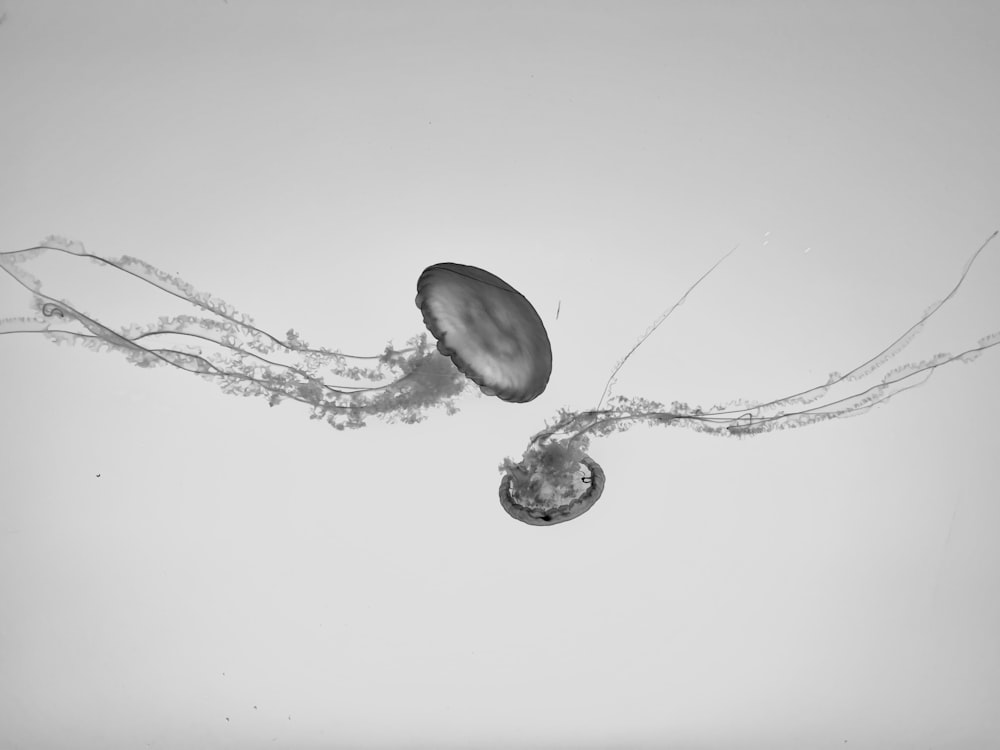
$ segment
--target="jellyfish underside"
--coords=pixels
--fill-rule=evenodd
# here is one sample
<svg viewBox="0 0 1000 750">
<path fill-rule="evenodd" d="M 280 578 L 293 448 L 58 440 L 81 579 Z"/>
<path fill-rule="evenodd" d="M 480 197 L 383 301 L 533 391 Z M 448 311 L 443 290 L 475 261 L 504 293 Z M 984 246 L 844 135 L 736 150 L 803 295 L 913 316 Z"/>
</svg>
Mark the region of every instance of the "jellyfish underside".
<svg viewBox="0 0 1000 750">
<path fill-rule="evenodd" d="M 505 473 L 500 485 L 499 495 L 502 507 L 513 518 L 532 525 L 552 525 L 577 518 L 591 508 L 601 496 L 604 486 L 604 473 L 600 466 L 580 449 L 566 443 L 545 441 L 534 445 L 527 456 L 516 464 L 508 460 L 504 462 Z"/>
<path fill-rule="evenodd" d="M 132 256 L 110 259 L 87 253 L 81 244 L 52 236 L 36 248 L 0 253 L 0 268 L 31 293 L 34 316 L 0 319 L 0 334 L 39 333 L 58 343 L 79 343 L 95 350 L 117 350 L 139 367 L 166 365 L 215 381 L 227 394 L 264 397 L 272 407 L 284 400 L 296 401 L 311 407 L 310 416 L 341 430 L 363 427 L 373 415 L 389 422 L 415 423 L 424 420 L 427 410 L 438 407 L 453 415 L 457 410 L 456 400 L 474 380 L 489 394 L 492 373 L 491 352 L 481 343 L 496 333 L 487 318 L 468 319 L 460 337 L 451 334 L 446 343 L 430 340 L 426 332 L 412 337 L 401 350 L 389 345 L 378 355 L 358 356 L 323 347 L 313 348 L 292 329 L 282 338 L 255 327 L 252 318 L 212 295 L 199 291 L 181 279 Z M 43 291 L 43 283 L 26 268 L 32 259 L 51 251 L 94 263 L 111 273 L 127 274 L 166 303 L 168 295 L 183 311 L 144 325 L 128 323 L 116 327 L 87 314 L 73 304 Z M 505 288 L 504 296 L 493 299 L 490 314 L 498 321 L 513 315 L 513 328 L 508 331 L 507 346 L 531 350 L 549 342 L 539 318 L 526 300 L 502 280 L 472 266 L 457 267 Z M 444 274 L 418 292 L 429 310 L 459 309 L 470 292 L 456 274 Z M 544 389 L 551 367 L 551 352 L 547 364 L 535 365 L 528 390 L 518 390 L 518 383 L 496 383 L 497 394 L 508 400 L 530 400 Z M 456 367 L 453 361 L 472 362 L 479 369 L 467 378 L 468 368 Z M 522 358 L 521 367 L 533 365 Z M 518 341 L 519 333 L 531 341 Z M 425 270 L 423 278 L 437 266 Z M 430 332 L 440 339 L 438 329 Z"/>
<path fill-rule="evenodd" d="M 600 466 L 586 453 L 591 439 L 624 431 L 637 424 L 684 427 L 715 436 L 740 438 L 771 431 L 802 427 L 832 419 L 859 416 L 903 392 L 925 384 L 938 368 L 959 362 L 970 363 L 987 350 L 1000 344 L 1000 330 L 980 338 L 974 346 L 956 354 L 940 353 L 929 358 L 892 367 L 874 382 L 864 383 L 898 355 L 917 336 L 927 323 L 958 291 L 978 256 L 999 233 L 995 231 L 970 257 L 952 290 L 942 299 L 929 307 L 920 319 L 880 352 L 846 373 L 832 372 L 824 384 L 766 402 L 735 401 L 705 409 L 674 401 L 670 406 L 643 398 L 612 397 L 604 409 L 602 404 L 620 367 L 685 298 L 731 251 L 712 267 L 648 330 L 615 368 L 596 409 L 574 412 L 562 408 L 543 430 L 532 437 L 520 461 L 505 459 L 499 468 L 503 475 L 500 486 L 500 503 L 512 517 L 532 525 L 552 525 L 577 518 L 592 508 L 604 490 L 605 476 Z M 596 479 L 592 485 L 581 485 L 577 469 L 583 467 Z"/>
</svg>

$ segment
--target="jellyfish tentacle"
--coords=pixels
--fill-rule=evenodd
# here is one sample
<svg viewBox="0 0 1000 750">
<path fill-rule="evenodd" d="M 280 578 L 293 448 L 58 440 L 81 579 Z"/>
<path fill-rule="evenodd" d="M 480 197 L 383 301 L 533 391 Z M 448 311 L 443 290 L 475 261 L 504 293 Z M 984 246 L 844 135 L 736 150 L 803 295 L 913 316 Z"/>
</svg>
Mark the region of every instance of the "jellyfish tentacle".
<svg viewBox="0 0 1000 750">
<path fill-rule="evenodd" d="M 15 265 L 48 250 L 87 259 L 115 269 L 176 298 L 212 314 L 245 331 L 264 338 L 276 346 L 291 352 L 329 354 L 327 350 L 310 348 L 293 330 L 289 331 L 290 336 L 283 340 L 254 325 L 252 316 L 239 311 L 227 302 L 213 297 L 210 293 L 197 290 L 193 285 L 142 260 L 126 255 L 116 259 L 105 258 L 85 251 L 81 243 L 53 236 L 41 244 L 21 250 L 0 252 L 0 267 L 28 290 L 38 294 L 42 283 L 31 274 Z M 355 355 L 337 352 L 339 356 L 350 359 L 377 359 L 384 355 Z"/>
<path fill-rule="evenodd" d="M 705 412 L 675 403 L 672 411 L 649 411 L 650 403 L 640 400 L 641 405 L 630 404 L 626 399 L 618 409 L 580 414 L 590 421 L 569 437 L 569 441 L 577 441 L 587 436 L 605 436 L 627 422 L 647 421 L 652 424 L 684 426 L 720 436 L 757 434 L 777 429 L 797 428 L 834 418 L 860 415 L 904 392 L 923 385 L 938 368 L 957 362 L 968 362 L 983 352 L 1000 344 L 1000 335 L 986 338 L 985 342 L 955 354 L 939 354 L 928 359 L 901 366 L 885 376 L 882 381 L 858 392 L 803 409 L 766 415 L 755 414 L 751 411 Z"/>
<path fill-rule="evenodd" d="M 923 329 L 927 322 L 947 303 L 957 294 L 979 256 L 997 236 L 1000 229 L 990 234 L 967 260 L 955 284 L 945 296 L 927 308 L 919 319 L 889 344 L 874 355 L 844 374 L 833 373 L 825 384 L 811 388 L 780 398 L 756 404 L 753 408 L 768 408 L 785 404 L 808 403 L 822 397 L 833 386 L 848 381 L 859 380 L 876 371 L 904 349 Z M 720 411 L 716 414 L 727 413 Z"/>
</svg>

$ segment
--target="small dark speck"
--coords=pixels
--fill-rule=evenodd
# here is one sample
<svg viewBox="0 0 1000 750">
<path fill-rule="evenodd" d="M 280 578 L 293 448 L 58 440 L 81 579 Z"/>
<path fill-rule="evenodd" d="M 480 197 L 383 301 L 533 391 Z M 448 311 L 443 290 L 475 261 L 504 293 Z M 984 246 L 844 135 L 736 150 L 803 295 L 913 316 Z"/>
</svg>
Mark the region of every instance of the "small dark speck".
<svg viewBox="0 0 1000 750">
<path fill-rule="evenodd" d="M 289 721 L 291 720 L 291 716 L 289 714 L 288 717 L 287 717 Z"/>
<path fill-rule="evenodd" d="M 95 475 L 97 476 L 95 477 L 100 478 L 101 476 L 101 474 L 99 473 Z"/>
<path fill-rule="evenodd" d="M 227 723 L 228 721 L 229 723 L 230 719 L 231 718 L 227 717 L 225 719 Z"/>
<path fill-rule="evenodd" d="M 255 705 L 253 706 L 254 710 L 257 710 L 258 706 L 257 708 L 257 705 Z"/>
</svg>

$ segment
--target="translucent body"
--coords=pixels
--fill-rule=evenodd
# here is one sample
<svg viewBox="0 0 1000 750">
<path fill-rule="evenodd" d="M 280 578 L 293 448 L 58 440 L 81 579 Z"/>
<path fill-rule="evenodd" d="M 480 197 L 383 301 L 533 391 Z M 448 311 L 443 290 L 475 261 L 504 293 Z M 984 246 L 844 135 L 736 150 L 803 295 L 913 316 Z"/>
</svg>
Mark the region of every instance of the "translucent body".
<svg viewBox="0 0 1000 750">
<path fill-rule="evenodd" d="M 604 491 L 605 475 L 600 466 L 582 451 L 567 443 L 553 442 L 541 442 L 533 447 L 531 459 L 519 463 L 505 462 L 505 473 L 500 485 L 499 494 L 502 507 L 511 517 L 531 525 L 551 525 L 571 520 L 578 517 L 593 507 Z"/>
</svg>

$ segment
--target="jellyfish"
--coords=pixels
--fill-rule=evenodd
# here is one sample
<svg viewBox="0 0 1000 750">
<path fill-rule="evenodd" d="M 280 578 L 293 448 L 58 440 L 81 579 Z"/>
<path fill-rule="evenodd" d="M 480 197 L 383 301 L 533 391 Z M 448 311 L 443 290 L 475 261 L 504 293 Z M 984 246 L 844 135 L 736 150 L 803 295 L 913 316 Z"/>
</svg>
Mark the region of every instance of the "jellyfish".
<svg viewBox="0 0 1000 750">
<path fill-rule="evenodd" d="M 928 307 L 918 320 L 882 350 L 846 372 L 832 372 L 824 383 L 786 396 L 762 402 L 737 400 L 705 409 L 674 400 L 669 406 L 644 398 L 608 397 L 616 377 L 627 360 L 707 276 L 711 274 L 736 248 L 724 255 L 651 325 L 637 343 L 617 362 L 595 407 L 581 412 L 560 409 L 541 431 L 532 436 L 520 460 L 505 458 L 498 468 L 502 474 L 499 490 L 500 505 L 512 517 L 529 525 L 550 526 L 578 518 L 595 506 L 605 487 L 606 478 L 602 467 L 587 454 L 591 440 L 629 429 L 637 424 L 684 427 L 715 436 L 743 438 L 768 432 L 802 427 L 833 419 L 859 416 L 903 392 L 924 384 L 939 368 L 959 362 L 970 363 L 987 350 L 1000 344 L 1000 330 L 980 338 L 974 347 L 955 353 L 939 353 L 929 358 L 885 368 L 919 334 L 929 320 L 956 295 L 978 257 L 999 232 L 992 233 L 966 262 L 958 280 L 944 298 Z"/>
<path fill-rule="evenodd" d="M 58 343 L 78 343 L 95 350 L 115 350 L 139 367 L 170 366 L 217 382 L 226 394 L 264 397 L 272 407 L 287 399 L 308 405 L 312 419 L 323 419 L 339 430 L 361 428 L 369 417 L 412 424 L 423 420 L 428 409 L 441 406 L 450 414 L 457 412 L 456 398 L 474 382 L 483 393 L 511 402 L 529 402 L 545 390 L 552 368 L 552 350 L 543 323 L 528 300 L 504 280 L 478 267 L 443 262 L 426 268 L 418 279 L 416 302 L 434 342 L 423 331 L 397 350 L 390 344 L 378 355 L 358 356 L 323 347 L 312 347 L 292 328 L 281 338 L 256 327 L 252 318 L 227 303 L 139 259 L 128 256 L 110 260 L 87 252 L 81 243 L 52 236 L 34 248 L 0 253 L 0 268 L 30 292 L 33 315 L 0 319 L 0 334 L 39 333 Z M 58 253 L 92 263 L 154 291 L 161 309 L 169 297 L 183 309 L 177 314 L 161 316 L 153 323 L 114 326 L 43 290 L 43 283 L 27 269 L 31 261 L 47 253 Z"/>
</svg>

